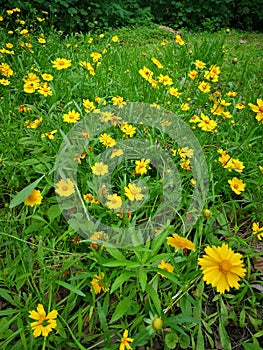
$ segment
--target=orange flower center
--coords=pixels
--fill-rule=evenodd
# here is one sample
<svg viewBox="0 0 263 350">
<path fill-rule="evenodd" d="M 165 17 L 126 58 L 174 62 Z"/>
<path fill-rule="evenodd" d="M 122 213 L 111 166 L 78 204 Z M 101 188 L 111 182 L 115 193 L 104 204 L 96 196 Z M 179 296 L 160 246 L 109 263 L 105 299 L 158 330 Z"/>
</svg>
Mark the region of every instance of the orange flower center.
<svg viewBox="0 0 263 350">
<path fill-rule="evenodd" d="M 223 272 L 223 273 L 228 272 L 230 271 L 232 267 L 231 263 L 227 260 L 222 260 L 220 264 L 219 265 L 219 270 Z"/>
<path fill-rule="evenodd" d="M 64 185 L 64 187 L 63 185 L 61 189 L 63 190 L 61 191 L 67 191 L 68 190 L 68 186 Z"/>
<path fill-rule="evenodd" d="M 263 113 L 263 106 L 260 106 L 259 109 L 259 111 Z"/>
</svg>

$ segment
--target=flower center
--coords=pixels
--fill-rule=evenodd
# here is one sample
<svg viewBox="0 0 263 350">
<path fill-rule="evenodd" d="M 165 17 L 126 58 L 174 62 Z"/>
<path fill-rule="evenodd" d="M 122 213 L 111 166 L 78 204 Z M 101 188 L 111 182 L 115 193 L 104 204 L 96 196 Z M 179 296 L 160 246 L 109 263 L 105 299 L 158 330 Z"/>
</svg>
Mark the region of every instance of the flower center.
<svg viewBox="0 0 263 350">
<path fill-rule="evenodd" d="M 260 112 L 263 112 L 263 106 L 260 106 L 259 109 Z"/>
<path fill-rule="evenodd" d="M 228 261 L 230 260 L 222 260 L 220 264 L 219 265 L 219 270 L 223 272 L 229 272 L 231 270 L 232 266 L 230 262 Z"/>
</svg>

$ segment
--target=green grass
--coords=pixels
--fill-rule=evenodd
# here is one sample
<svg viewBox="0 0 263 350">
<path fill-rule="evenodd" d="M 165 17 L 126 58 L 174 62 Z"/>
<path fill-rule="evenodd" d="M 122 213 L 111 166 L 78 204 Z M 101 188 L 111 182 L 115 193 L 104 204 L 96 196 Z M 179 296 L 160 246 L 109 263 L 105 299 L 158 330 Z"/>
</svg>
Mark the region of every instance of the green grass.
<svg viewBox="0 0 263 350">
<path fill-rule="evenodd" d="M 7 32 L 15 22 L 8 22 L 3 14 L 0 37 L 3 49 L 14 50 L 14 54 L 0 52 L 0 64 L 7 63 L 14 72 L 9 78 L 2 73 L 0 79 L 9 79 L 10 85 L 0 85 L 1 98 L 0 109 L 1 124 L 0 173 L 2 188 L 0 200 L 1 255 L 0 288 L 0 349 L 119 349 L 125 328 L 133 340 L 132 349 L 173 349 L 260 349 L 263 343 L 262 320 L 262 242 L 252 229 L 253 222 L 263 227 L 262 211 L 263 163 L 263 121 L 258 120 L 248 104 L 257 105 L 257 99 L 262 99 L 262 34 L 222 30 L 216 33 L 192 33 L 185 30 L 180 33 L 186 44 L 181 46 L 175 42 L 175 34 L 155 26 L 123 29 L 105 33 L 103 39 L 97 33 L 67 35 L 44 30 L 41 23 L 34 22 L 34 29 L 27 35 L 19 34 L 23 26 L 12 35 Z M 225 243 L 241 256 L 247 273 L 240 281 L 240 286 L 222 294 L 204 282 L 198 261 L 206 247 Z M 33 337 L 29 313 L 41 303 L 47 312 L 58 310 L 57 325 L 47 337 Z M 84 112 L 83 100 L 88 99 L 93 102 L 97 109 L 113 112 L 137 128 L 132 138 L 121 130 L 121 124 L 102 123 L 100 114 Z M 43 83 L 43 73 L 53 74 L 54 79 L 48 83 L 53 94 L 46 97 L 37 92 L 24 92 L 24 79 L 30 72 L 36 74 Z M 169 94 L 169 86 L 159 82 L 156 89 L 138 73 L 145 66 L 151 70 L 156 81 L 160 74 L 169 76 L 180 93 L 178 98 Z M 93 137 L 72 136 L 72 125 L 63 121 L 63 115 L 73 110 L 80 113 L 80 131 L 87 130 Z M 98 139 L 104 131 L 118 141 L 125 152 L 123 158 L 110 158 L 112 147 L 106 148 Z M 211 92 L 203 93 L 198 87 L 211 64 L 220 67 L 219 81 L 211 82 Z M 185 236 L 195 244 L 195 251 L 172 248 L 165 239 L 175 233 Z M 227 151 L 230 157 L 242 161 L 245 167 L 241 172 L 223 167 L 219 160 L 219 148 Z M 56 183 L 63 178 L 75 179 L 75 193 L 68 197 L 55 196 Z M 223 108 L 231 113 L 231 119 L 211 112 L 214 105 L 210 95 L 220 91 L 222 99 L 230 104 Z M 218 124 L 212 131 L 205 131 L 189 120 L 195 115 L 200 116 L 202 112 Z M 116 160 L 107 177 L 93 175 L 91 167 L 102 161 L 101 154 L 105 154 L 104 163 Z M 105 204 L 109 199 L 103 185 L 121 198 L 123 213 L 110 209 Z M 143 201 L 128 201 L 125 189 L 131 182 L 142 188 Z M 194 148 L 194 157 L 190 159 L 190 169 L 183 169 L 178 149 L 186 146 Z M 99 221 L 111 229 L 110 243 L 90 238 L 92 233 L 100 230 Z M 43 197 L 40 204 L 30 207 L 23 202 L 35 187 Z M 143 175 L 135 174 L 135 160 L 151 159 L 150 169 Z M 239 195 L 233 192 L 228 181 L 235 177 L 243 180 L 247 187 Z M 194 81 L 188 75 L 197 59 L 207 64 Z M 103 272 L 105 277 L 103 288 L 97 295 L 90 282 Z M 51 66 L 56 58 L 71 59 L 71 66 L 63 71 Z M 147 241 L 140 241 L 140 224 L 154 231 Z M 160 222 L 153 219 L 163 200 L 168 202 Z M 94 76 L 80 66 L 79 61 L 87 61 L 95 67 Z M 163 259 L 175 269 L 171 273 L 157 267 Z M 102 55 L 100 66 L 92 61 L 91 52 L 98 52 Z M 120 95 L 127 104 L 120 108 L 111 99 Z M 80 205 L 80 196 L 90 193 L 94 200 Z M 36 128 L 28 128 L 27 124 L 41 117 L 43 122 Z M 151 323 L 157 317 L 164 321 L 157 331 Z M 69 139 L 79 147 L 72 152 L 66 145 Z M 58 168 L 56 161 L 63 150 L 61 145 L 67 149 Z M 87 222 L 85 211 L 96 218 L 95 223 Z M 196 220 L 184 230 L 183 224 L 196 215 Z M 160 61 L 164 68 L 157 68 L 152 61 L 153 56 Z M 53 140 L 41 135 L 56 130 Z M 130 105 L 135 109 L 134 120 L 129 118 Z M 181 110 L 182 103 L 189 103 L 189 110 Z M 230 90 L 238 93 L 233 98 L 227 95 Z M 245 109 L 236 108 L 238 103 L 244 103 Z M 37 42 L 42 35 L 47 43 Z M 195 198 L 193 212 L 188 210 Z M 102 99 L 100 103 L 94 101 L 97 95 Z M 119 42 L 111 41 L 116 34 Z M 135 238 L 140 244 L 131 245 Z M 78 176 L 73 172 L 77 164 Z M 198 182 L 194 185 L 190 182 L 193 178 Z M 194 191 L 202 185 L 203 191 Z M 206 216 L 202 209 L 210 210 Z M 78 159 L 84 150 L 86 155 Z"/>
</svg>

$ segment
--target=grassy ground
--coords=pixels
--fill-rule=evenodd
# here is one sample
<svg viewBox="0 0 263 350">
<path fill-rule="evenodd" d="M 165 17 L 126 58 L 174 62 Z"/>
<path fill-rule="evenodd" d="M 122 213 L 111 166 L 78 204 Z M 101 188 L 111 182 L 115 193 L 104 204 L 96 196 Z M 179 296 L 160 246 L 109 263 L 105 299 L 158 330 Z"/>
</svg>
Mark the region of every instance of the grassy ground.
<svg viewBox="0 0 263 350">
<path fill-rule="evenodd" d="M 0 339 L 1 349 L 129 349 L 128 344 L 134 349 L 249 349 L 260 350 L 263 345 L 262 318 L 262 238 L 263 214 L 262 195 L 263 179 L 262 34 L 222 30 L 216 33 L 193 33 L 181 31 L 176 43 L 176 34 L 156 26 L 92 34 L 76 34 L 65 37 L 62 33 L 48 32 L 43 22 L 23 23 L 8 21 L 4 16 L 1 26 L 0 81 L 1 150 L 1 206 Z M 205 282 L 207 275 L 200 270 L 202 259 L 214 245 L 215 275 Z M 95 169 L 99 162 L 110 165 L 103 175 L 98 175 Z M 57 57 L 69 65 L 61 70 L 53 66 Z M 137 198 L 128 190 L 131 183 L 138 188 Z M 39 304 L 49 313 L 55 309 L 48 320 Z M 197 60 L 205 63 L 204 69 L 195 64 Z M 198 72 L 193 80 L 188 74 Z M 69 141 L 75 145 L 73 151 L 68 145 Z M 227 245 L 225 253 L 218 248 Z M 95 221 L 87 220 L 91 214 Z M 232 181 L 239 181 L 236 188 Z M 212 77 L 213 64 L 216 73 Z M 40 324 L 32 325 L 34 319 Z"/>
</svg>

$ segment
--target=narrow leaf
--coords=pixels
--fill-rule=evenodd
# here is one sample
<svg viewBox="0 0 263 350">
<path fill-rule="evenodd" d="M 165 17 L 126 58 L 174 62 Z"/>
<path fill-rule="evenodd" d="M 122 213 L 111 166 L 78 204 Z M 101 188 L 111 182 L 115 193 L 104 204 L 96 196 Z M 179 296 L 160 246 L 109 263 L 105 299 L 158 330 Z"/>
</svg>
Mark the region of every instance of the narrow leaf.
<svg viewBox="0 0 263 350">
<path fill-rule="evenodd" d="M 80 290 L 74 286 L 71 285 L 65 282 L 61 281 L 56 281 L 56 283 L 67 289 L 76 294 L 80 296 L 85 297 L 86 295 Z"/>
</svg>

